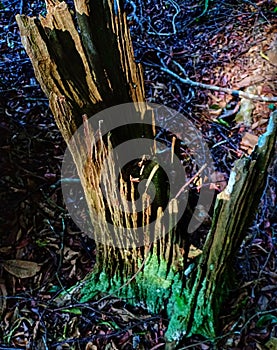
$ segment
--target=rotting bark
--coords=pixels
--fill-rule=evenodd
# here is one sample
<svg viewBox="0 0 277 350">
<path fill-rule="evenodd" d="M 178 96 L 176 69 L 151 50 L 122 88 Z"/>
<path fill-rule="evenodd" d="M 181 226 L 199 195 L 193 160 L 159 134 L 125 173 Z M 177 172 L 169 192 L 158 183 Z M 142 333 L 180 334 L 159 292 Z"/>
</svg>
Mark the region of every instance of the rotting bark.
<svg viewBox="0 0 277 350">
<path fill-rule="evenodd" d="M 199 263 L 199 268 L 196 275 L 189 300 L 190 310 L 185 323 L 190 334 L 204 334 L 208 336 L 212 335 L 219 325 L 217 316 L 223 304 L 224 298 L 228 293 L 231 268 L 234 256 L 242 243 L 248 226 L 253 219 L 266 183 L 268 166 L 273 158 L 275 148 L 277 128 L 277 111 L 272 113 L 266 133 L 259 138 L 258 143 L 249 157 L 242 158 L 236 162 L 232 169 L 227 188 L 217 196 L 211 228 L 207 237 Z"/>
<path fill-rule="evenodd" d="M 244 233 L 257 207 L 266 179 L 266 171 L 273 151 L 276 138 L 277 114 L 273 112 L 267 134 L 261 137 L 258 145 L 249 157 L 240 160 L 233 169 L 228 186 L 218 197 L 211 229 L 206 240 L 202 255 L 194 263 L 194 268 L 190 274 L 185 269 L 189 246 L 185 228 L 178 225 L 167 234 L 161 205 L 158 207 L 155 228 L 156 239 L 149 240 L 148 231 L 144 230 L 144 245 L 139 248 L 121 249 L 114 246 L 106 221 L 107 206 L 114 223 L 122 218 L 117 218 L 113 203 L 104 203 L 100 185 L 99 170 L 103 164 L 104 157 L 109 157 L 111 144 L 107 141 L 96 144 L 91 136 L 87 136 L 86 141 L 76 138 L 71 142 L 72 136 L 82 124 L 87 131 L 87 135 L 93 135 L 87 124 L 87 118 L 106 108 L 128 102 L 135 102 L 136 111 L 141 119 L 150 114 L 145 112 L 143 81 L 141 67 L 135 63 L 130 36 L 125 17 L 121 12 L 119 2 L 110 0 L 74 1 L 79 31 L 76 27 L 69 10 L 64 2 L 47 0 L 47 16 L 38 20 L 24 16 L 17 16 L 23 44 L 32 62 L 36 76 L 43 90 L 48 97 L 57 124 L 73 156 L 84 191 L 94 229 L 98 251 L 96 268 L 80 287 L 72 288 L 84 301 L 99 295 L 110 293 L 137 303 L 144 304 L 151 312 L 158 312 L 164 309 L 170 320 L 167 335 L 169 340 L 179 340 L 183 335 L 200 334 L 207 337 L 214 337 L 216 333 L 218 311 L 221 307 L 225 291 L 223 287 L 227 288 L 227 276 L 232 258 L 244 238 Z M 125 130 L 112 141 L 117 143 L 122 141 L 122 134 L 139 138 L 145 134 L 145 130 L 126 126 Z M 171 201 L 169 208 L 171 222 L 177 221 L 178 199 Z M 130 246 L 136 240 L 135 231 L 130 230 Z M 145 210 L 143 220 L 147 224 L 150 214 Z M 134 224 L 136 219 L 135 215 L 124 219 Z M 94 162 L 88 155 L 94 148 Z M 112 172 L 114 161 L 111 157 L 109 165 Z M 115 232 L 115 239 L 120 240 L 120 235 Z M 146 196 L 145 203 L 150 200 Z"/>
</svg>

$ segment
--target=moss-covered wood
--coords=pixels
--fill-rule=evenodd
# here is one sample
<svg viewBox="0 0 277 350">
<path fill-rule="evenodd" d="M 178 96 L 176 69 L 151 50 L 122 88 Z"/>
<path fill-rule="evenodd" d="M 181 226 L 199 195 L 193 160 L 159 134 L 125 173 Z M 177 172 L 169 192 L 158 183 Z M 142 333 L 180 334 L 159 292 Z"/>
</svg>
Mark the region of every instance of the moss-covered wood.
<svg viewBox="0 0 277 350">
<path fill-rule="evenodd" d="M 212 226 L 207 237 L 198 266 L 195 281 L 194 279 L 189 302 L 189 313 L 184 321 L 188 334 L 198 333 L 210 337 L 215 335 L 215 331 L 218 327 L 218 316 L 224 300 L 227 295 L 230 286 L 234 256 L 245 237 L 245 232 L 253 219 L 257 209 L 262 193 L 264 189 L 267 176 L 267 169 L 273 157 L 275 148 L 277 129 L 277 110 L 271 116 L 267 131 L 264 135 L 260 136 L 258 143 L 249 157 L 244 157 L 236 162 L 231 172 L 228 184 L 225 190 L 217 196 L 212 222 Z"/>
<path fill-rule="evenodd" d="M 82 300 L 111 293 L 133 302 L 142 304 L 153 312 L 165 310 L 170 320 L 167 336 L 169 340 L 178 340 L 184 335 L 201 334 L 207 337 L 214 337 L 217 329 L 218 312 L 228 289 L 228 275 L 234 254 L 243 240 L 246 227 L 250 222 L 256 209 L 266 178 L 266 173 L 276 138 L 276 124 L 277 114 L 273 112 L 267 134 L 261 137 L 258 145 L 250 156 L 239 161 L 233 170 L 227 188 L 218 196 L 211 228 L 204 246 L 202 255 L 190 267 L 186 266 L 186 260 L 189 248 L 189 238 L 184 227 L 178 225 L 167 234 L 167 224 L 163 220 L 162 204 L 155 208 L 156 221 L 155 234 L 159 239 L 149 240 L 147 228 L 144 232 L 144 244 L 139 248 L 120 249 L 114 244 L 120 241 L 120 232 L 113 232 L 113 240 L 107 224 L 107 211 L 114 223 L 121 220 L 130 221 L 129 248 L 136 239 L 134 227 L 138 218 L 134 215 L 127 218 L 118 217 L 113 203 L 105 202 L 100 187 L 99 170 L 102 166 L 104 157 L 110 157 L 108 140 L 95 144 L 86 118 L 108 107 L 128 102 L 134 102 L 141 120 L 145 117 L 145 104 L 135 104 L 144 101 L 144 93 L 141 67 L 135 63 L 130 36 L 124 16 L 117 0 L 75 0 L 76 24 L 65 3 L 54 0 L 46 0 L 48 15 L 40 20 L 23 16 L 17 16 L 23 44 L 32 62 L 36 76 L 43 90 L 48 97 L 57 124 L 73 156 L 84 191 L 98 248 L 97 262 L 94 270 L 80 287 L 72 288 Z M 110 141 L 119 144 L 124 138 L 124 134 L 140 137 L 153 130 L 128 127 Z M 76 138 L 71 141 L 73 135 L 81 124 L 86 128 L 88 137 L 86 141 Z M 177 220 L 178 200 L 170 202 L 170 220 Z M 147 223 L 151 215 L 146 209 L 141 220 Z M 93 161 L 88 149 L 88 143 L 95 149 Z M 111 156 L 109 164 L 112 172 L 114 161 Z M 146 195 L 145 203 L 150 200 Z M 159 177 L 154 180 L 159 183 Z"/>
</svg>

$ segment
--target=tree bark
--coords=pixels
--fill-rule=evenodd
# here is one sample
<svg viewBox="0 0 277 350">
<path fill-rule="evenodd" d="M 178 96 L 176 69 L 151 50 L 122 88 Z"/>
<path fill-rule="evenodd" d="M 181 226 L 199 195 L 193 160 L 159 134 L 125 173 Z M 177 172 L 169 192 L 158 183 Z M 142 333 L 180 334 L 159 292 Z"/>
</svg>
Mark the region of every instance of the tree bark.
<svg viewBox="0 0 277 350">
<path fill-rule="evenodd" d="M 105 202 L 100 186 L 100 169 L 108 158 L 109 173 L 113 173 L 115 160 L 111 154 L 111 148 L 123 141 L 125 136 L 139 138 L 147 134 L 153 138 L 155 128 L 145 130 L 143 124 L 136 128 L 128 125 L 112 138 L 95 140 L 86 119 L 109 107 L 129 102 L 134 102 L 134 110 L 141 119 L 152 123 L 152 113 L 146 111 L 141 65 L 135 63 L 133 49 L 125 17 L 117 0 L 75 0 L 76 24 L 64 1 L 46 0 L 48 15 L 40 20 L 17 15 L 16 19 L 20 29 L 22 42 L 32 62 L 36 76 L 43 90 L 49 99 L 56 123 L 72 154 L 84 192 L 98 249 L 97 262 L 94 270 L 80 287 L 73 287 L 83 301 L 108 293 L 145 305 L 151 312 L 159 312 L 164 309 L 170 319 L 167 336 L 170 341 L 179 340 L 183 335 L 200 334 L 207 337 L 214 337 L 217 329 L 217 317 L 228 288 L 228 272 L 235 253 L 244 239 L 245 232 L 255 212 L 266 181 L 266 171 L 272 155 L 276 138 L 277 111 L 273 113 L 267 133 L 261 137 L 257 146 L 250 156 L 238 161 L 233 170 L 227 187 L 217 198 L 212 224 L 201 255 L 190 266 L 186 265 L 190 247 L 190 241 L 183 219 L 177 226 L 177 215 L 180 202 L 176 197 L 169 205 L 170 222 L 164 222 L 162 202 L 155 209 L 155 222 L 154 239 L 150 239 L 147 225 L 152 215 L 147 208 L 150 197 L 144 196 L 145 205 L 141 219 L 144 228 L 143 246 L 135 247 L 136 233 L 134 229 L 138 219 L 135 213 L 127 217 L 118 216 L 112 197 Z M 120 220 L 131 227 L 126 249 L 122 248 L 119 226 Z M 151 172 L 160 189 L 164 189 L 159 170 Z M 72 137 L 82 124 L 84 128 L 84 139 Z M 123 182 L 122 198 L 116 198 L 127 205 L 124 198 L 130 195 Z M 107 212 L 114 224 L 113 240 L 107 221 Z M 167 235 L 168 226 L 173 227 Z M 105 183 L 109 186 L 108 176 Z"/>
</svg>

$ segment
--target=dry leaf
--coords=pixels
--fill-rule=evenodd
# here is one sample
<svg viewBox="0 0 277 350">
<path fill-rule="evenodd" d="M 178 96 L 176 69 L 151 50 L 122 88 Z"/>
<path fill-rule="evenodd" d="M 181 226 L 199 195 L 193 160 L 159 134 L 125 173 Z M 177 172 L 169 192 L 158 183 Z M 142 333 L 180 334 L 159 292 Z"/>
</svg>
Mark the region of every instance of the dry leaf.
<svg viewBox="0 0 277 350">
<path fill-rule="evenodd" d="M 272 350 L 277 348 L 277 338 L 273 337 L 264 345 L 269 349 L 273 349 Z"/>
<path fill-rule="evenodd" d="M 128 322 L 132 319 L 139 319 L 138 317 L 129 311 L 124 308 L 122 309 L 118 309 L 114 307 L 111 307 L 111 309 L 112 311 L 117 313 L 123 320 L 123 321 Z"/>
<path fill-rule="evenodd" d="M 259 126 L 263 125 L 268 122 L 268 119 L 264 119 L 262 118 L 257 121 L 258 122 L 253 123 L 251 129 L 252 127 L 252 131 L 253 130 Z"/>
<path fill-rule="evenodd" d="M 261 289 L 262 292 L 267 292 L 272 291 L 277 289 L 277 285 L 275 284 L 273 285 L 268 285 L 262 288 Z"/>
<path fill-rule="evenodd" d="M 248 154 L 250 154 L 257 143 L 258 141 L 258 136 L 252 134 L 248 132 L 246 132 L 243 137 L 240 144 L 241 148 L 242 149 L 246 151 L 247 151 Z"/>
<path fill-rule="evenodd" d="M 98 348 L 95 344 L 94 346 L 92 342 L 88 342 L 90 343 L 87 343 L 85 350 L 97 350 Z"/>
<path fill-rule="evenodd" d="M 12 251 L 12 246 L 7 246 L 5 247 L 0 247 L 0 252 L 1 254 L 5 254 L 10 253 L 11 249 Z"/>
<path fill-rule="evenodd" d="M 244 125 L 249 126 L 251 126 L 252 122 L 252 113 L 255 107 L 255 106 L 252 101 L 248 99 L 242 98 L 240 104 L 240 109 L 238 113 L 236 114 L 235 121 L 238 123 L 244 123 Z M 250 86 L 244 90 L 246 91 L 244 92 L 251 94 L 256 94 L 257 92 L 256 88 L 252 86 Z"/>
<path fill-rule="evenodd" d="M 35 276 L 37 272 L 39 272 L 41 267 L 37 263 L 28 261 L 18 260 L 7 260 L 2 263 L 4 269 L 10 273 L 11 274 L 19 278 L 27 278 Z"/>
<path fill-rule="evenodd" d="M 252 85 L 256 84 L 265 80 L 265 77 L 264 77 L 260 75 L 251 75 L 253 76 L 248 76 L 238 82 L 235 87 L 238 89 L 244 88 L 249 86 Z"/>
</svg>

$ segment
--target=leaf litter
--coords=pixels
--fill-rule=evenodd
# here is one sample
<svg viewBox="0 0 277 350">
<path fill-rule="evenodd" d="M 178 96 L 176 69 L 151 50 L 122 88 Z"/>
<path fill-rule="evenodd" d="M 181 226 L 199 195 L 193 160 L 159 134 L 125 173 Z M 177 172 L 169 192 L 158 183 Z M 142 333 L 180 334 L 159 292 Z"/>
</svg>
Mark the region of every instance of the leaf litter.
<svg viewBox="0 0 277 350">
<path fill-rule="evenodd" d="M 151 315 L 141 307 L 130 307 L 126 301 L 100 296 L 103 301 L 83 304 L 61 297 L 62 292 L 83 279 L 92 268 L 95 260 L 95 246 L 71 221 L 64 206 L 59 182 L 61 163 L 65 145 L 55 125 L 47 101 L 34 77 L 31 65 L 21 45 L 14 17 L 17 12 L 33 15 L 46 12 L 41 1 L 16 2 L 2 1 L 0 5 L 1 30 L 0 39 L 1 60 L 0 102 L 1 160 L 0 195 L 1 228 L 0 245 L 0 301 L 1 309 L 0 332 L 0 346 L 20 349 L 164 349 L 167 321 L 163 315 Z M 164 104 L 182 113 L 201 129 L 215 160 L 214 186 L 220 191 L 224 188 L 234 161 L 252 150 L 258 137 L 265 130 L 270 112 L 276 105 L 253 101 L 247 122 L 237 119 L 237 112 L 243 108 L 242 101 L 223 92 L 203 90 L 184 85 L 158 69 L 160 65 L 172 70 L 178 63 L 191 80 L 236 89 L 255 88 L 258 93 L 272 97 L 276 96 L 276 1 L 231 1 L 209 2 L 204 12 L 203 2 L 192 1 L 126 1 L 126 9 L 137 59 L 144 67 L 147 101 Z M 222 334 L 216 341 L 219 349 L 275 349 L 277 335 L 276 270 L 276 195 L 277 161 L 274 160 L 256 217 L 235 260 L 240 279 L 233 289 L 229 300 L 221 314 Z M 214 345 L 197 335 L 180 343 L 179 349 L 213 349 Z M 191 254 L 201 254 L 201 247 L 192 246 Z"/>
</svg>

